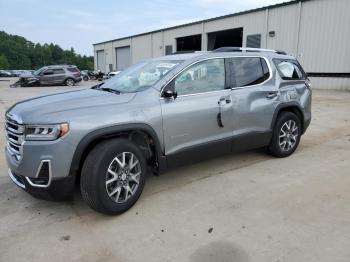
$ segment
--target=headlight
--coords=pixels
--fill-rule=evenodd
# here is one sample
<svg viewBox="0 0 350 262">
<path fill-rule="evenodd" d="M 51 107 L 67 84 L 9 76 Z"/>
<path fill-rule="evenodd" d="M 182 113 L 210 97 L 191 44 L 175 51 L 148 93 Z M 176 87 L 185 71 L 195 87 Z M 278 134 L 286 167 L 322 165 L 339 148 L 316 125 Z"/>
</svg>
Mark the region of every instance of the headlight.
<svg viewBox="0 0 350 262">
<path fill-rule="evenodd" d="M 43 125 L 26 125 L 25 128 L 25 140 L 34 140 L 47 141 L 51 141 L 63 136 L 69 131 L 69 127 L 68 123 L 62 123 L 64 124 Z"/>
</svg>

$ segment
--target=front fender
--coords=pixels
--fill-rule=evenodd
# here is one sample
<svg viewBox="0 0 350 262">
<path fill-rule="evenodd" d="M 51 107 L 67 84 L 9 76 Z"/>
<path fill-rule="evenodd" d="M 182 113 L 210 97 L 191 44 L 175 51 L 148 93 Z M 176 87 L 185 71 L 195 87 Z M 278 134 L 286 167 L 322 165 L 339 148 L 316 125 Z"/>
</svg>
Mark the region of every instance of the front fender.
<svg viewBox="0 0 350 262">
<path fill-rule="evenodd" d="M 161 173 L 166 170 L 166 162 L 165 157 L 163 151 L 161 147 L 160 140 L 156 133 L 152 127 L 146 124 L 142 123 L 134 123 L 132 124 L 125 124 L 106 127 L 93 131 L 84 136 L 78 144 L 74 153 L 70 170 L 70 176 L 76 176 L 81 169 L 85 158 L 89 150 L 93 144 L 101 139 L 112 137 L 122 132 L 135 131 L 142 131 L 147 133 L 151 137 L 154 142 L 155 147 L 156 151 L 158 166 L 158 172 Z"/>
</svg>

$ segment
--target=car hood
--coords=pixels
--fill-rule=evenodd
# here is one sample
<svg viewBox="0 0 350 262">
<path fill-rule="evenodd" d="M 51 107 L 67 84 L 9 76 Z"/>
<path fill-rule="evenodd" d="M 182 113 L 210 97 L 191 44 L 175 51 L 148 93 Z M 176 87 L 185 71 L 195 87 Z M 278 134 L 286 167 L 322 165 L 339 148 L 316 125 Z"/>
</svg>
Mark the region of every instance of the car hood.
<svg viewBox="0 0 350 262">
<path fill-rule="evenodd" d="M 30 72 L 26 72 L 19 75 L 20 78 L 36 78 L 38 77 L 34 75 L 34 74 Z"/>
<path fill-rule="evenodd" d="M 106 107 L 114 105 L 126 103 L 133 99 L 135 95 L 135 93 L 116 94 L 94 89 L 85 89 L 81 90 L 78 90 L 46 95 L 29 99 L 19 102 L 7 111 L 12 115 L 15 115 L 21 122 L 30 124 L 31 123 L 42 123 L 55 122 L 63 119 L 53 119 L 52 116 L 63 115 L 66 117 L 70 115 L 67 111 L 74 111 L 87 109 L 91 108 Z"/>
</svg>

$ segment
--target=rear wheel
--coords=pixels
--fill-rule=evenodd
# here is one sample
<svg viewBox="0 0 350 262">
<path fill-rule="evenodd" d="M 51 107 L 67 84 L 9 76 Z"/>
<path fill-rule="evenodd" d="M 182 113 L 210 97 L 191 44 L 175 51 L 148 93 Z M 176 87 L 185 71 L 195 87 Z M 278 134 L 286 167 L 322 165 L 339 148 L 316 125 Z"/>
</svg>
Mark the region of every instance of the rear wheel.
<svg viewBox="0 0 350 262">
<path fill-rule="evenodd" d="M 115 139 L 100 143 L 91 151 L 86 160 L 83 167 L 81 177 L 81 190 L 84 200 L 96 211 L 107 214 L 119 214 L 124 212 L 133 206 L 140 196 L 144 186 L 147 169 L 146 161 L 140 149 L 134 144 L 128 140 L 124 139 Z"/>
<path fill-rule="evenodd" d="M 69 78 L 65 80 L 65 85 L 68 86 L 74 86 L 75 84 L 75 83 L 74 79 L 70 78 Z"/>
<path fill-rule="evenodd" d="M 300 120 L 294 113 L 288 112 L 281 112 L 277 120 L 273 133 L 272 139 L 270 144 L 268 148 L 268 152 L 272 155 L 278 157 L 286 157 L 290 155 L 295 151 L 298 146 L 300 141 L 301 131 L 301 125 Z"/>
</svg>

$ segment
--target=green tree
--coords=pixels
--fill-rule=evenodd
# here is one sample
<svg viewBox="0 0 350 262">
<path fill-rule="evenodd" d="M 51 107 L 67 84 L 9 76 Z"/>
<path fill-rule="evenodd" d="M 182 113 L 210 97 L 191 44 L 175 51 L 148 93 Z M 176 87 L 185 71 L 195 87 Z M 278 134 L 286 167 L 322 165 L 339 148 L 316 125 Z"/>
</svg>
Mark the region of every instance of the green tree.
<svg viewBox="0 0 350 262">
<path fill-rule="evenodd" d="M 0 68 L 6 66 L 7 69 L 36 69 L 46 65 L 57 64 L 73 64 L 78 66 L 80 70 L 86 69 L 90 70 L 93 69 L 93 56 L 82 56 L 76 53 L 73 47 L 68 50 L 64 50 L 59 46 L 53 43 L 43 45 L 29 41 L 23 37 L 9 34 L 3 31 L 0 31 L 0 54 L 5 57 L 0 59 Z"/>
<path fill-rule="evenodd" d="M 0 55 L 0 69 L 8 69 L 9 67 L 9 63 L 6 56 L 4 55 Z"/>
</svg>

